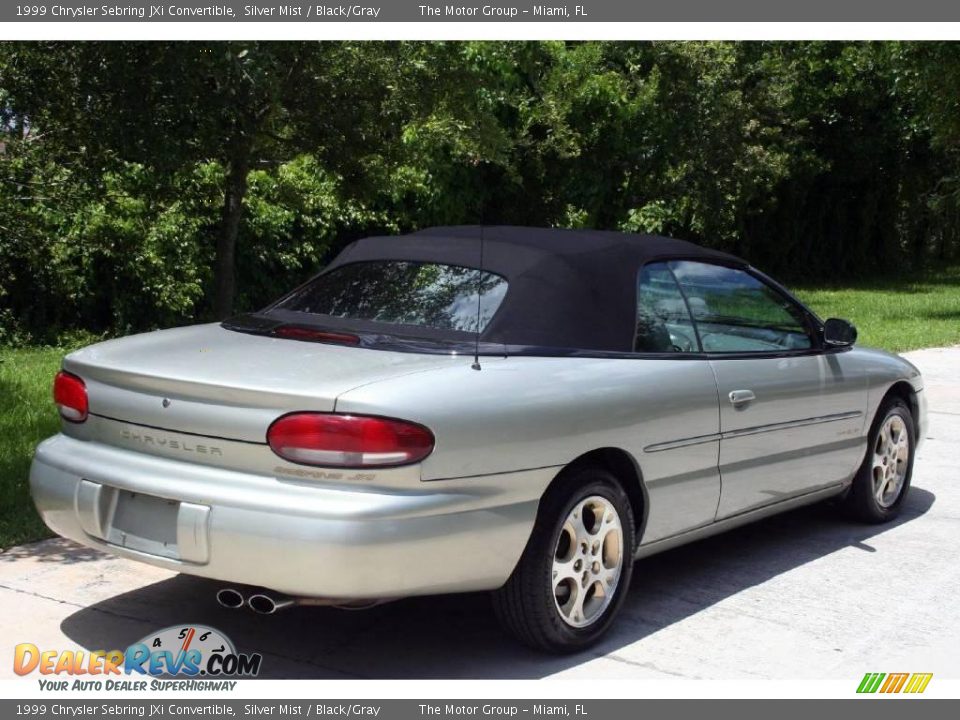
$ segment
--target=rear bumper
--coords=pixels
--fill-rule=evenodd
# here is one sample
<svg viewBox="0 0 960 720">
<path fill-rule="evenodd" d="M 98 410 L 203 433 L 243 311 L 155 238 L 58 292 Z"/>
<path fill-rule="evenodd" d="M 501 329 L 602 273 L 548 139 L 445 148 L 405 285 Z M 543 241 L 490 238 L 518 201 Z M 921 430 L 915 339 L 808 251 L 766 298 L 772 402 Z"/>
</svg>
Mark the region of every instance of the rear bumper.
<svg viewBox="0 0 960 720">
<path fill-rule="evenodd" d="M 494 589 L 505 582 L 519 558 L 532 529 L 540 496 L 556 472 L 550 469 L 518 472 L 495 476 L 423 483 L 408 490 L 322 486 L 316 483 L 256 475 L 178 461 L 58 435 L 39 445 L 30 473 L 31 492 L 43 520 L 58 534 L 100 550 L 184 573 L 257 586 L 295 595 L 350 599 L 391 597 Z"/>
</svg>

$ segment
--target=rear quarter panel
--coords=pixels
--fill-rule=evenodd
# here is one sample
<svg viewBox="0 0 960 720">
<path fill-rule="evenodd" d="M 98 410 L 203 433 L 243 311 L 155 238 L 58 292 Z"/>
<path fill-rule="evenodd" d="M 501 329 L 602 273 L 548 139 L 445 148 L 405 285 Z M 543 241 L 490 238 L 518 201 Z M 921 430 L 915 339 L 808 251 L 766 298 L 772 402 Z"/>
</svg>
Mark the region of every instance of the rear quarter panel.
<svg viewBox="0 0 960 720">
<path fill-rule="evenodd" d="M 619 447 L 632 455 L 641 469 L 649 505 L 648 521 L 643 538 L 648 541 L 707 523 L 714 519 L 720 488 L 717 464 L 719 419 L 716 385 L 707 361 L 679 360 L 515 357 L 483 360 L 483 370 L 471 370 L 469 358 L 461 365 L 366 385 L 343 393 L 337 400 L 336 411 L 386 415 L 413 420 L 429 427 L 436 435 L 436 451 L 422 463 L 422 480 L 435 481 L 547 467 L 560 469 L 584 453 L 604 447 Z M 646 453 L 645 447 L 692 438 L 707 438 L 685 447 Z"/>
</svg>

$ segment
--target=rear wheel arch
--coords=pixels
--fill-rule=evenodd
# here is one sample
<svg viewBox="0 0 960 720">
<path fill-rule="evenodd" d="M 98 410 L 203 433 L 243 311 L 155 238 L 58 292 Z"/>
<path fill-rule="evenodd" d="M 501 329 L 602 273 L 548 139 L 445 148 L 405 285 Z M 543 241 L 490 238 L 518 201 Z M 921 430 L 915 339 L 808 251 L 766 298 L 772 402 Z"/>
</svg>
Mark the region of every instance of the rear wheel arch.
<svg viewBox="0 0 960 720">
<path fill-rule="evenodd" d="M 622 448 L 606 447 L 592 450 L 579 456 L 569 463 L 552 481 L 545 492 L 549 492 L 562 478 L 572 471 L 588 466 L 599 467 L 609 472 L 620 481 L 630 501 L 636 529 L 636 540 L 639 545 L 646 523 L 649 504 L 641 469 L 633 456 Z"/>
<path fill-rule="evenodd" d="M 541 497 L 535 524 L 520 559 L 505 584 L 492 593 L 493 607 L 503 626 L 522 642 L 535 649 L 558 653 L 580 650 L 594 643 L 610 628 L 629 591 L 634 559 L 628 548 L 636 547 L 634 511 L 625 480 L 610 470 L 610 464 L 624 468 L 616 454 L 593 452 L 579 457 L 558 473 Z M 608 556 L 610 532 L 620 535 L 613 545 L 615 556 Z M 569 592 L 564 596 L 559 592 L 562 585 Z M 594 512 L 598 504 L 604 507 L 601 513 Z M 561 545 L 565 535 L 570 542 Z M 587 610 L 588 601 L 594 610 Z"/>
</svg>

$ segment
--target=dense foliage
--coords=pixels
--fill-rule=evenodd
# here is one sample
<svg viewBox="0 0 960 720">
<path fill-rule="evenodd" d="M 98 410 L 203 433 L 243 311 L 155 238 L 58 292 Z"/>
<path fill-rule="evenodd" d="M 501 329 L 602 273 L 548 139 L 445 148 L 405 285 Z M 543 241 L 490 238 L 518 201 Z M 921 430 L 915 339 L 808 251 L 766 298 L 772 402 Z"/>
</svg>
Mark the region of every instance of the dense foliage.
<svg viewBox="0 0 960 720">
<path fill-rule="evenodd" d="M 614 228 L 670 234 L 732 251 L 787 279 L 862 277 L 951 261 L 960 251 L 960 45 L 945 43 L 6 43 L 0 44 L 0 342 L 50 341 L 71 330 L 118 333 L 209 318 L 264 304 L 309 275 L 344 243 L 359 235 L 451 223 L 497 223 Z"/>
</svg>

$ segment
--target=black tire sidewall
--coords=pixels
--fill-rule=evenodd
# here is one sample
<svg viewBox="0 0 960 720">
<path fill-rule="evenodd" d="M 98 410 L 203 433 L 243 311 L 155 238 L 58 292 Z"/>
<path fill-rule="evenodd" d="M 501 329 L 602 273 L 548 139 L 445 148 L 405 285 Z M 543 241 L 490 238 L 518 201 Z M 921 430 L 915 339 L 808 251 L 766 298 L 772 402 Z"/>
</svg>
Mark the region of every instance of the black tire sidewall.
<svg viewBox="0 0 960 720">
<path fill-rule="evenodd" d="M 581 471 L 544 501 L 542 511 L 543 523 L 528 549 L 535 554 L 532 558 L 534 581 L 539 587 L 539 592 L 532 587 L 533 594 L 549 611 L 544 613 L 546 636 L 551 639 L 552 650 L 568 650 L 586 646 L 594 642 L 609 629 L 626 597 L 632 576 L 634 548 L 636 544 L 634 519 L 629 499 L 616 478 L 606 471 L 590 468 Z M 596 621 L 583 628 L 576 628 L 564 622 L 555 604 L 552 576 L 554 553 L 561 529 L 568 515 L 579 502 L 591 496 L 600 496 L 611 503 L 619 515 L 623 534 L 623 554 L 621 575 L 611 603 Z"/>
</svg>

